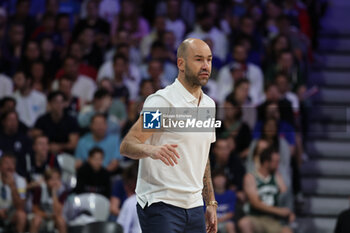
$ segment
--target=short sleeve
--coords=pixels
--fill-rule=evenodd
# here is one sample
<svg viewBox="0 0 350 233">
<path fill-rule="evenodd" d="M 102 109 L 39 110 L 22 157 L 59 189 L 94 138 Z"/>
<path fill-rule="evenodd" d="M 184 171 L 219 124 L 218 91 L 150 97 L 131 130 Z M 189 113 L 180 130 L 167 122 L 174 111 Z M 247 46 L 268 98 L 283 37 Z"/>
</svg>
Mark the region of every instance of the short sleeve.
<svg viewBox="0 0 350 233">
<path fill-rule="evenodd" d="M 17 190 L 21 199 L 25 199 L 26 197 L 26 182 L 24 178 L 18 175 L 16 179 L 17 180 L 16 182 Z"/>
<path fill-rule="evenodd" d="M 142 114 L 146 111 L 152 111 L 161 110 L 162 113 L 169 111 L 170 105 L 170 104 L 164 97 L 160 95 L 155 94 L 150 96 L 145 100 L 141 113 Z"/>
</svg>

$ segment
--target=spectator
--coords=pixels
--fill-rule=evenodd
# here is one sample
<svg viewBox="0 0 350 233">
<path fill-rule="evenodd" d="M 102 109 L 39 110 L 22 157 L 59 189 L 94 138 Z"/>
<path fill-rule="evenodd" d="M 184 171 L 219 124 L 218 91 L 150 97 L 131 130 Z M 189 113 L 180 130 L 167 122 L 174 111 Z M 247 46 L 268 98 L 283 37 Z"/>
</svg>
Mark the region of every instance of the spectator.
<svg viewBox="0 0 350 233">
<path fill-rule="evenodd" d="M 123 175 L 123 179 L 125 182 L 125 188 L 128 194 L 128 197 L 123 204 L 118 217 L 117 222 L 122 226 L 125 233 L 141 233 L 141 230 L 137 213 L 136 205 L 137 203 L 135 192 L 137 177 L 138 163 L 135 163 L 126 169 Z M 111 201 L 114 198 L 116 197 L 111 197 Z M 112 204 L 116 204 L 111 202 L 111 206 L 112 208 Z"/>
<path fill-rule="evenodd" d="M 45 95 L 33 89 L 33 82 L 32 78 L 22 71 L 16 71 L 13 78 L 16 90 L 13 95 L 16 100 L 17 104 L 16 105 L 16 109 L 19 114 L 20 120 L 28 127 L 33 127 L 35 122 L 41 115 L 45 113 L 46 109 L 46 105 L 47 103 Z"/>
<path fill-rule="evenodd" d="M 53 43 L 58 46 L 61 46 L 63 43 L 59 33 L 56 32 L 55 27 L 55 17 L 57 16 L 47 13 L 45 13 L 42 18 L 41 21 L 42 21 L 42 25 L 40 26 L 32 33 L 31 38 L 32 39 L 39 41 L 44 38 L 47 37 L 51 38 Z"/>
<path fill-rule="evenodd" d="M 109 51 L 106 55 L 106 61 L 100 68 L 98 72 L 98 81 L 100 81 L 107 78 L 113 80 L 115 76 L 115 61 L 118 57 L 119 60 L 119 55 L 123 55 L 126 59 L 127 63 L 125 71 L 123 71 L 123 76 L 126 82 L 133 86 L 138 85 L 141 80 L 141 76 L 140 71 L 138 66 L 140 62 L 136 61 L 135 60 L 134 56 L 141 57 L 138 53 L 134 51 L 135 48 L 130 47 L 129 43 L 121 42 Z M 120 34 L 125 33 L 121 30 Z M 137 93 L 134 94 L 137 95 Z"/>
<path fill-rule="evenodd" d="M 259 144 L 257 144 L 257 148 L 254 150 L 252 146 L 251 148 L 256 152 L 252 155 L 250 152 L 247 159 L 247 167 L 249 172 L 255 171 L 257 169 L 262 165 L 258 163 L 259 152 L 262 149 L 258 147 L 260 146 L 265 147 L 265 142 L 267 142 L 269 146 L 273 147 L 280 154 L 279 165 L 278 170 L 281 175 L 282 176 L 287 189 L 285 194 L 282 196 L 286 199 L 283 200 L 285 205 L 291 208 L 293 207 L 293 198 L 291 197 L 292 193 L 292 176 L 291 167 L 292 153 L 289 145 L 287 141 L 283 138 L 278 135 L 278 123 L 274 118 L 270 118 L 265 121 L 262 130 L 262 136 L 260 137 L 263 141 L 259 140 Z M 296 185 L 295 180 L 293 185 Z"/>
<path fill-rule="evenodd" d="M 60 53 L 59 55 L 58 50 L 59 49 L 55 49 L 55 45 L 53 41 L 50 37 L 43 37 L 40 42 L 40 47 L 41 59 L 43 62 L 45 66 L 45 75 L 51 79 L 50 81 L 52 82 L 55 75 L 61 65 Z"/>
<path fill-rule="evenodd" d="M 214 24 L 214 18 L 207 12 L 202 12 L 197 18 L 198 20 L 196 25 L 195 26 L 193 31 L 189 33 L 186 37 L 189 38 L 196 38 L 201 39 L 210 38 L 213 42 L 213 53 L 217 55 L 223 62 L 227 56 L 228 44 L 226 37 L 223 32 L 220 31 Z"/>
<path fill-rule="evenodd" d="M 44 115 L 39 118 L 35 124 L 35 135 L 42 134 L 47 135 L 50 141 L 50 152 L 56 154 L 62 152 L 73 153 L 79 139 L 79 127 L 77 123 L 76 119 L 69 115 L 64 111 L 65 105 L 65 97 L 63 93 L 59 91 L 55 91 L 48 94 L 49 111 Z"/>
<path fill-rule="evenodd" d="M 74 191 L 78 194 L 83 193 L 97 193 L 103 195 L 109 199 L 110 195 L 110 176 L 107 170 L 103 167 L 104 153 L 103 149 L 97 148 L 92 148 L 88 153 L 88 158 L 86 162 L 78 169 L 77 176 L 77 185 Z"/>
<path fill-rule="evenodd" d="M 235 211 L 236 199 L 236 193 L 231 190 L 227 189 L 227 177 L 223 171 L 217 170 L 219 171 L 214 171 L 212 176 L 213 182 L 213 186 L 215 194 L 215 199 L 218 203 L 217 213 L 218 223 L 218 231 L 224 233 L 235 233 L 235 225 L 233 221 Z"/>
<path fill-rule="evenodd" d="M 266 79 L 268 83 L 270 83 L 274 81 L 277 73 L 283 72 L 288 75 L 288 78 L 291 85 L 291 90 L 295 92 L 299 92 L 301 89 L 305 88 L 305 78 L 303 77 L 301 69 L 295 63 L 293 54 L 289 51 L 284 50 L 280 53 L 276 64 L 272 64 L 268 69 L 266 75 Z"/>
<path fill-rule="evenodd" d="M 30 67 L 33 62 L 38 60 L 40 56 L 40 51 L 38 42 L 31 40 L 32 41 L 28 41 L 25 46 L 24 53 L 21 60 L 22 60 L 20 66 L 23 71 L 24 69 L 24 72 L 29 73 L 30 71 Z"/>
<path fill-rule="evenodd" d="M 26 191 L 26 183 L 25 179 L 17 174 L 15 170 L 16 158 L 9 154 L 3 154 L 0 159 L 0 172 L 1 176 L 0 183 L 1 188 L 0 207 L 0 220 L 5 226 L 9 226 L 9 224 L 13 224 L 17 232 L 25 232 L 26 224 L 26 214 L 24 210 L 25 205 Z"/>
<path fill-rule="evenodd" d="M 49 140 L 47 136 L 42 135 L 35 137 L 33 144 L 33 153 L 26 156 L 26 160 L 23 165 L 25 165 L 23 174 L 27 174 L 25 176 L 28 182 L 27 189 L 31 189 L 39 187 L 44 183 L 44 175 L 47 170 L 53 168 L 60 169 L 57 159 L 56 155 L 49 153 Z"/>
<path fill-rule="evenodd" d="M 30 230 L 31 233 L 38 233 L 43 223 L 50 220 L 53 220 L 56 228 L 57 228 L 59 233 L 67 233 L 66 223 L 64 219 L 63 212 L 63 205 L 66 198 L 67 194 L 61 181 L 61 176 L 59 171 L 55 169 L 50 169 L 45 171 L 45 183 L 38 187 L 35 191 L 33 201 L 33 209 L 34 217 L 31 221 Z"/>
<path fill-rule="evenodd" d="M 41 61 L 36 61 L 32 63 L 31 64 L 29 72 L 33 80 L 33 89 L 39 92 L 43 93 L 47 92 L 46 91 L 49 87 L 50 86 L 48 78 L 45 76 L 46 74 L 45 64 Z"/>
<path fill-rule="evenodd" d="M 81 109 L 82 104 L 80 99 L 72 94 L 72 88 L 73 84 L 72 80 L 68 77 L 66 76 L 62 76 L 59 81 L 59 86 L 58 90 L 62 92 L 65 96 L 66 97 L 65 100 L 66 104 L 65 105 L 65 110 L 68 114 L 74 118 L 78 118 L 77 117 Z"/>
<path fill-rule="evenodd" d="M 118 30 L 122 29 L 122 28 L 127 30 L 130 34 L 129 38 L 132 45 L 136 45 L 139 44 L 143 37 L 147 35 L 149 32 L 149 26 L 147 21 L 143 18 L 139 16 L 136 3 L 132 1 L 123 1 L 121 4 L 121 11 L 119 15 L 115 19 L 112 23 L 111 28 L 111 34 L 114 35 Z"/>
<path fill-rule="evenodd" d="M 12 22 L 8 30 L 8 35 L 6 39 L 1 44 L 1 53 L 0 62 L 5 74 L 9 76 L 11 76 L 17 71 L 23 51 L 25 32 L 25 30 L 23 24 L 11 21 Z"/>
<path fill-rule="evenodd" d="M 180 17 L 180 13 L 181 1 L 175 0 L 169 0 L 168 2 L 167 0 L 166 23 L 166 29 L 172 31 L 174 34 L 176 39 L 175 44 L 176 47 L 178 47 L 182 41 L 184 37 L 184 35 L 186 31 L 186 26 L 184 22 Z"/>
<path fill-rule="evenodd" d="M 2 128 L 2 132 L 0 132 L 0 156 L 8 152 L 16 156 L 17 166 L 18 170 L 21 166 L 20 162 L 25 161 L 25 156 L 30 153 L 31 149 L 31 141 L 28 137 L 24 132 L 20 131 L 18 115 L 15 111 L 8 111 L 3 114 L 1 120 Z M 19 169 L 18 172 L 23 176 L 26 174 L 22 174 Z"/>
<path fill-rule="evenodd" d="M 142 39 L 140 46 L 141 54 L 144 59 L 147 58 L 150 52 L 151 45 L 156 41 L 160 39 L 163 33 L 165 33 L 166 29 L 166 20 L 164 16 L 160 15 L 161 16 L 156 16 L 155 20 L 154 18 L 154 23 L 152 31 Z"/>
<path fill-rule="evenodd" d="M 234 87 L 233 92 L 225 98 L 232 99 L 238 103 L 241 108 L 242 112 L 242 121 L 248 124 L 251 130 L 255 127 L 255 126 L 257 118 L 257 114 L 255 106 L 251 101 L 250 97 L 249 96 L 250 84 L 249 80 L 245 79 L 242 79 L 238 80 Z"/>
<path fill-rule="evenodd" d="M 252 138 L 251 132 L 249 127 L 246 123 L 242 121 L 242 110 L 239 104 L 234 100 L 230 98 L 227 98 L 224 104 L 224 116 L 221 127 L 217 129 L 218 137 L 226 138 L 230 137 L 234 138 L 236 147 L 236 151 L 240 156 L 241 158 L 245 158 L 248 152 L 248 149 L 251 142 Z"/>
<path fill-rule="evenodd" d="M 278 73 L 275 79 L 275 81 L 276 85 L 281 95 L 281 99 L 284 100 L 284 99 L 289 101 L 291 104 L 293 111 L 295 115 L 298 115 L 300 107 L 299 106 L 299 101 L 297 95 L 290 90 L 290 85 L 287 74 L 282 73 Z"/>
<path fill-rule="evenodd" d="M 15 112 L 16 106 L 16 100 L 12 97 L 5 97 L 1 99 L 0 100 L 0 132 L 3 132 L 3 126 L 1 120 L 3 116 L 3 114 L 10 112 Z M 18 131 L 23 134 L 27 134 L 28 128 L 25 124 L 20 121 L 19 120 L 18 127 Z M 18 119 L 18 116 L 17 117 Z"/>
<path fill-rule="evenodd" d="M 9 21 L 12 22 L 16 22 L 23 25 L 25 30 L 25 38 L 28 39 L 29 39 L 31 33 L 35 28 L 36 24 L 35 19 L 31 16 L 29 15 L 30 5 L 30 1 L 28 0 L 17 0 L 16 3 L 16 8 L 15 13 L 11 16 L 9 17 Z"/>
<path fill-rule="evenodd" d="M 107 134 L 107 120 L 105 115 L 101 114 L 95 114 L 91 119 L 91 125 L 90 123 L 91 132 L 83 136 L 79 141 L 75 152 L 76 162 L 76 167 L 79 168 L 88 158 L 89 150 L 97 146 L 101 148 L 104 154 L 103 159 L 103 167 L 110 172 L 115 172 L 119 167 L 119 161 L 121 160 L 121 156 L 119 152 L 119 144 L 120 142 L 118 134 Z"/>
<path fill-rule="evenodd" d="M 75 26 L 75 29 L 73 37 L 76 38 L 84 29 L 89 27 L 95 31 L 96 32 L 100 32 L 106 35 L 108 35 L 110 31 L 110 26 L 108 22 L 103 19 L 99 17 L 99 3 L 93 0 L 89 0 L 87 3 L 86 8 L 86 13 L 87 13 L 85 18 L 80 20 L 79 21 Z"/>
<path fill-rule="evenodd" d="M 263 93 L 264 76 L 260 68 L 252 63 L 248 63 L 246 59 L 247 59 L 247 53 L 246 48 L 242 45 L 238 44 L 233 48 L 233 53 L 234 61 L 240 64 L 244 70 L 245 76 L 250 82 L 249 96 L 250 96 L 252 103 L 256 105 L 261 100 Z M 230 72 L 230 68 L 231 64 L 225 66 L 219 71 L 218 78 L 218 90 L 221 90 L 220 93 L 221 94 L 218 99 L 221 104 L 226 97 L 233 89 L 235 84 L 235 80 Z"/>
<path fill-rule="evenodd" d="M 78 117 L 78 121 L 81 128 L 86 129 L 90 126 L 93 116 L 98 113 L 107 115 L 108 133 L 119 134 L 120 132 L 121 124 L 120 120 L 117 115 L 112 114 L 111 109 L 112 103 L 113 105 L 113 100 L 111 95 L 107 90 L 103 89 L 100 89 L 95 92 L 93 101 L 92 105 L 84 107 L 81 111 Z"/>
<path fill-rule="evenodd" d="M 85 103 L 87 103 L 91 101 L 96 88 L 96 86 L 92 78 L 86 76 L 82 74 L 80 74 L 79 69 L 79 61 L 76 59 L 72 57 L 68 57 L 64 59 L 63 71 L 64 69 L 64 74 L 68 77 L 73 81 L 72 94 L 75 96 L 79 97 Z M 56 80 L 53 84 L 53 89 L 57 89 L 58 87 L 58 81 Z"/>
<path fill-rule="evenodd" d="M 164 82 L 171 83 L 173 82 L 178 72 L 176 67 L 168 57 L 168 53 L 167 49 L 164 44 L 160 41 L 155 41 L 152 45 L 150 54 L 147 60 L 149 61 L 154 59 L 159 60 L 163 62 L 164 71 L 163 73 L 164 77 L 163 78 Z M 148 64 L 144 64 L 140 69 L 141 69 L 141 74 L 143 78 L 147 78 L 149 77 L 148 72 Z"/>
<path fill-rule="evenodd" d="M 228 179 L 227 186 L 228 184 L 229 189 L 234 190 L 237 194 L 237 195 L 240 200 L 244 200 L 244 196 L 242 190 L 242 186 L 243 178 L 245 173 L 245 169 L 239 157 L 234 150 L 235 146 L 231 138 L 223 139 L 225 138 L 218 138 L 214 146 L 211 157 L 211 165 L 212 169 L 217 170 L 223 170 Z"/>
<path fill-rule="evenodd" d="M 0 99 L 6 96 L 10 96 L 13 92 L 13 82 L 11 78 L 6 75 L 2 73 L 0 73 Z"/>
<path fill-rule="evenodd" d="M 101 49 L 98 48 L 95 43 L 96 33 L 92 27 L 85 27 L 81 32 L 78 37 L 77 40 L 79 43 L 81 47 L 82 51 L 82 62 L 88 65 L 97 69 L 99 68 L 103 61 L 103 55 Z"/>
<path fill-rule="evenodd" d="M 260 159 L 261 167 L 253 173 L 246 174 L 244 181 L 244 190 L 247 195 L 250 207 L 249 215 L 241 219 L 238 224 L 239 228 L 242 233 L 247 233 L 263 231 L 266 232 L 277 232 L 290 233 L 293 231 L 287 226 L 285 226 L 280 223 L 279 219 L 284 219 L 292 223 L 295 219 L 295 215 L 289 208 L 283 207 L 279 207 L 278 199 L 281 193 L 287 192 L 283 179 L 277 171 L 279 162 L 279 154 L 270 148 L 262 152 Z"/>
</svg>

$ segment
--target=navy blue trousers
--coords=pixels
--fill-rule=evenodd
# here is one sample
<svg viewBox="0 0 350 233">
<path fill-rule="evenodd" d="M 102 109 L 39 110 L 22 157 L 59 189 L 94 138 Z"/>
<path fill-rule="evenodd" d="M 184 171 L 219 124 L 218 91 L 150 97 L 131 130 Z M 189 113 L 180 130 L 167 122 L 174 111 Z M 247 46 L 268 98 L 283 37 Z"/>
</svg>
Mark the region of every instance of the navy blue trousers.
<svg viewBox="0 0 350 233">
<path fill-rule="evenodd" d="M 159 203 L 154 203 L 148 207 L 146 205 L 144 209 L 137 203 L 137 211 L 142 231 L 142 233 L 205 233 L 206 231 L 205 221 L 204 214 L 204 210 L 203 206 L 187 209 L 182 208 L 163 203 L 164 202 L 157 202 Z"/>
</svg>

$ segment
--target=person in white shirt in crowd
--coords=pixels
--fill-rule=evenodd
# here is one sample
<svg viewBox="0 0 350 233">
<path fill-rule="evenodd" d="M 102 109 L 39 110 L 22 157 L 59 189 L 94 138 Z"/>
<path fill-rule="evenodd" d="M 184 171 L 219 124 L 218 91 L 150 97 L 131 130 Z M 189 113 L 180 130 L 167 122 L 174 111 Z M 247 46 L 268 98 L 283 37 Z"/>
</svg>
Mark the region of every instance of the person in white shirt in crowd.
<svg viewBox="0 0 350 233">
<path fill-rule="evenodd" d="M 186 31 L 186 26 L 183 20 L 179 17 L 180 15 L 180 4 L 181 4 L 179 0 L 168 0 L 167 3 L 167 12 L 166 17 L 167 15 L 166 22 L 166 29 L 173 32 L 176 38 L 175 46 L 178 47 L 182 41 L 184 37 L 184 35 Z"/>
<path fill-rule="evenodd" d="M 157 59 L 162 61 L 163 63 L 164 70 L 162 79 L 166 82 L 171 83 L 173 82 L 178 73 L 178 71 L 176 67 L 172 61 L 171 63 L 171 57 L 164 43 L 160 41 L 155 41 L 152 45 L 150 55 L 147 60 Z M 147 63 L 143 65 L 142 65 L 140 69 L 142 77 L 148 77 L 148 65 Z"/>
<path fill-rule="evenodd" d="M 126 169 L 123 174 L 124 187 L 125 187 L 127 193 L 131 193 L 131 195 L 125 200 L 121 209 L 118 217 L 117 222 L 123 227 L 124 233 L 142 233 L 137 213 L 136 204 L 137 206 L 137 201 L 136 197 L 135 192 L 137 177 L 138 163 L 134 162 L 131 166 Z"/>
<path fill-rule="evenodd" d="M 213 42 L 214 46 L 213 47 L 213 53 L 223 61 L 226 59 L 228 48 L 228 42 L 226 37 L 224 33 L 217 28 L 214 24 L 214 20 L 212 16 L 207 12 L 203 12 L 197 17 L 198 21 L 198 22 L 195 26 L 193 31 L 189 33 L 186 37 L 189 38 L 196 38 L 204 40 L 206 38 L 210 38 Z"/>
<path fill-rule="evenodd" d="M 98 72 L 98 81 L 105 79 L 109 79 L 113 80 L 113 84 L 116 90 L 121 88 L 126 87 L 128 91 L 128 95 L 127 100 L 134 100 L 137 98 L 139 82 L 141 81 L 141 77 L 138 68 L 135 66 L 130 64 L 127 56 L 125 56 L 124 47 L 128 51 L 130 47 L 126 44 L 121 44 L 118 50 L 122 51 L 115 54 L 112 61 L 108 61 L 104 63 L 101 67 Z M 112 95 L 115 97 L 120 97 L 118 93 L 115 94 L 118 96 Z"/>
<path fill-rule="evenodd" d="M 0 73 L 0 100 L 3 97 L 7 96 L 11 96 L 13 92 L 13 83 L 11 79 L 6 75 L 2 73 Z"/>
<path fill-rule="evenodd" d="M 33 200 L 33 209 L 34 217 L 31 222 L 30 233 L 35 233 L 39 232 L 40 228 L 42 227 L 42 223 L 52 220 L 59 233 L 67 233 L 66 223 L 63 216 L 63 204 L 67 196 L 67 193 L 61 181 L 61 176 L 59 170 L 52 168 L 47 170 L 46 169 L 44 176 L 45 182 L 42 184 L 35 190 Z"/>
<path fill-rule="evenodd" d="M 17 102 L 16 109 L 19 115 L 20 120 L 28 127 L 33 127 L 35 122 L 38 118 L 38 117 L 42 115 L 46 112 L 46 108 L 47 102 L 45 95 L 33 89 L 32 85 L 32 81 L 31 77 L 24 72 L 19 70 L 15 73 L 13 78 L 16 90 L 13 95 Z"/>
<path fill-rule="evenodd" d="M 162 34 L 166 31 L 166 20 L 164 16 L 160 15 L 155 17 L 152 30 L 148 35 L 143 38 L 140 45 L 140 49 L 141 55 L 143 59 L 146 59 L 149 54 L 150 54 L 150 50 L 153 43 L 161 38 Z"/>
<path fill-rule="evenodd" d="M 84 103 L 85 104 L 91 102 L 93 98 L 94 93 L 96 89 L 96 85 L 92 78 L 85 75 L 79 74 L 79 65 L 77 59 L 73 57 L 69 56 L 64 59 L 63 66 L 64 74 L 71 79 L 73 83 L 72 90 L 72 95 L 77 97 L 81 99 Z M 55 80 L 52 86 L 54 90 L 58 89 L 58 80 Z"/>
<path fill-rule="evenodd" d="M 246 49 L 243 45 L 237 44 L 233 50 L 233 54 L 234 62 L 239 64 L 242 67 L 239 69 L 243 69 L 244 75 L 250 82 L 250 86 L 249 95 L 253 104 L 255 105 L 258 104 L 263 96 L 263 92 L 264 78 L 261 68 L 256 65 L 247 62 L 247 53 Z M 228 64 L 222 68 L 219 72 L 218 77 L 218 90 L 220 90 L 219 101 L 221 104 L 226 97 L 234 88 L 235 79 L 233 75 L 230 71 L 233 64 Z"/>
<path fill-rule="evenodd" d="M 15 163 L 16 165 L 15 157 L 9 154 L 3 154 L 0 159 L 0 176 L 1 174 L 0 183 L 0 221 L 3 222 L 5 226 L 12 224 L 15 226 L 17 232 L 24 232 L 26 225 L 26 214 L 24 210 L 25 205 L 26 193 L 26 182 L 24 178 L 18 175 L 15 171 Z"/>
</svg>

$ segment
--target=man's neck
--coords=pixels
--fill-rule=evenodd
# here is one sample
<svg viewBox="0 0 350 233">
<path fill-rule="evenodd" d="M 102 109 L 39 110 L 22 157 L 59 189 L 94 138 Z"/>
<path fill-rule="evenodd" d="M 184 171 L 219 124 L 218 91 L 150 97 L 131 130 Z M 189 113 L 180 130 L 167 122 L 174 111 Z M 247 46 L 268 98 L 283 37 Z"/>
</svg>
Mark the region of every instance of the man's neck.
<svg viewBox="0 0 350 233">
<path fill-rule="evenodd" d="M 93 140 L 97 142 L 102 141 L 104 137 L 105 136 L 100 136 L 93 134 L 92 133 Z"/>
<path fill-rule="evenodd" d="M 270 174 L 268 170 L 269 169 L 267 169 L 262 166 L 258 169 L 258 172 L 261 176 L 265 178 L 269 176 Z"/>
<path fill-rule="evenodd" d="M 29 87 L 25 87 L 27 88 L 23 88 L 22 90 L 19 90 L 21 95 L 24 96 L 29 96 L 30 92 L 31 94 L 32 89 Z"/>
<path fill-rule="evenodd" d="M 63 115 L 63 113 L 55 113 L 51 112 L 51 117 L 54 122 L 58 122 L 62 119 Z"/>
<path fill-rule="evenodd" d="M 219 194 L 223 194 L 226 190 L 224 187 L 222 188 L 215 188 L 215 193 Z"/>
<path fill-rule="evenodd" d="M 200 99 L 201 95 L 201 86 L 196 86 L 189 84 L 186 80 L 184 76 L 178 76 L 178 79 L 180 83 L 184 86 L 186 90 L 192 94 L 195 98 Z"/>
</svg>

